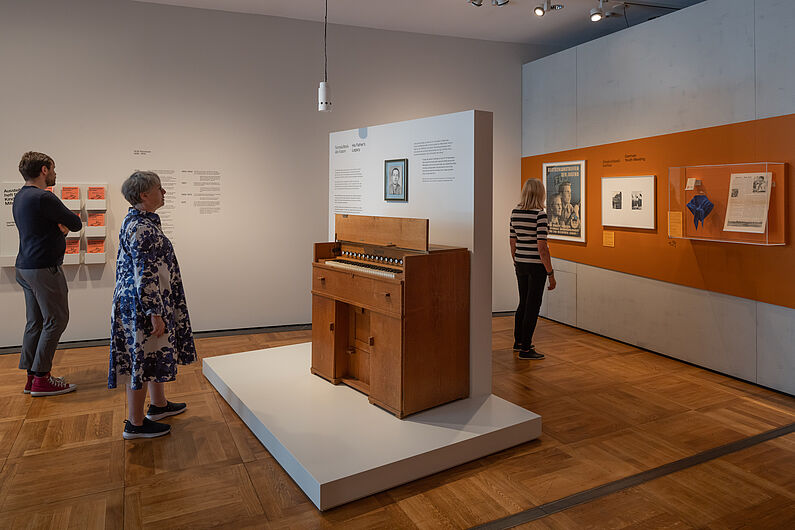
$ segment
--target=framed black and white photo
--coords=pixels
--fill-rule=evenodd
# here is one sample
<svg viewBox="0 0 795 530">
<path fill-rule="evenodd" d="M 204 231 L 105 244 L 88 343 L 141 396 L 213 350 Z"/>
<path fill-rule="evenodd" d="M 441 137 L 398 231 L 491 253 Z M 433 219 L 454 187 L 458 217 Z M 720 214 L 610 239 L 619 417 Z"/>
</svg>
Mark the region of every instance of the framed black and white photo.
<svg viewBox="0 0 795 530">
<path fill-rule="evenodd" d="M 648 229 L 656 229 L 655 192 L 655 175 L 648 176 L 610 177 L 602 177 L 602 226 Z"/>
<path fill-rule="evenodd" d="M 384 201 L 397 201 L 408 202 L 408 159 L 401 159 L 385 160 L 384 187 Z"/>
<path fill-rule="evenodd" d="M 548 238 L 581 242 L 585 242 L 585 161 L 547 163 L 543 163 L 543 177 L 547 195 L 546 206 L 548 218 Z"/>
</svg>

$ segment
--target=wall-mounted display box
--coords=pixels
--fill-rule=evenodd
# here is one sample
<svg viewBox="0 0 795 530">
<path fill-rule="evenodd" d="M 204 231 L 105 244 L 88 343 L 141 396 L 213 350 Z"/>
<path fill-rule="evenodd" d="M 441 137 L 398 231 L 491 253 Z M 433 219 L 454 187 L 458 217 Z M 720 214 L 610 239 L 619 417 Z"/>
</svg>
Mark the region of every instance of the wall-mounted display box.
<svg viewBox="0 0 795 530">
<path fill-rule="evenodd" d="M 670 238 L 677 238 L 770 246 L 786 244 L 786 163 L 760 162 L 755 163 L 670 167 L 668 179 L 668 234 Z"/>
<path fill-rule="evenodd" d="M 89 210 L 87 213 L 87 221 L 84 225 L 84 232 L 86 236 L 92 238 L 99 237 L 103 238 L 106 237 L 106 222 L 105 224 L 106 215 L 104 211 L 93 211 Z"/>
<path fill-rule="evenodd" d="M 67 184 L 60 186 L 59 195 L 64 205 L 71 210 L 77 212 L 82 209 L 82 203 L 81 199 L 80 186 Z"/>
<path fill-rule="evenodd" d="M 86 252 L 83 261 L 86 264 L 100 264 L 106 262 L 105 245 L 105 236 L 97 238 L 86 238 Z"/>
<path fill-rule="evenodd" d="M 63 261 L 63 265 L 78 265 L 82 263 L 81 242 L 81 237 L 66 237 L 66 248 Z"/>
<path fill-rule="evenodd" d="M 92 211 L 99 210 L 103 211 L 107 209 L 106 194 L 106 186 L 104 185 L 92 184 L 94 185 L 88 185 L 86 194 L 85 209 L 88 211 Z"/>
</svg>

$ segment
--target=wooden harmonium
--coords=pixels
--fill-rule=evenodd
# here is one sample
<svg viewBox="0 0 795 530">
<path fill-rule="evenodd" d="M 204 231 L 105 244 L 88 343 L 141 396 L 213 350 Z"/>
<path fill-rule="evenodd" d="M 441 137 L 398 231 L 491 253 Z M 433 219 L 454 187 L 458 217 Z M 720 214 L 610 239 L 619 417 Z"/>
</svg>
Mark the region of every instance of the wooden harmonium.
<svg viewBox="0 0 795 530">
<path fill-rule="evenodd" d="M 344 383 L 366 394 L 371 402 L 400 417 L 467 396 L 469 392 L 469 284 L 470 264 L 469 251 L 465 248 L 428 245 L 428 220 L 365 216 L 337 215 L 335 221 L 336 241 L 315 244 L 312 285 L 312 372 L 335 384 Z"/>
</svg>

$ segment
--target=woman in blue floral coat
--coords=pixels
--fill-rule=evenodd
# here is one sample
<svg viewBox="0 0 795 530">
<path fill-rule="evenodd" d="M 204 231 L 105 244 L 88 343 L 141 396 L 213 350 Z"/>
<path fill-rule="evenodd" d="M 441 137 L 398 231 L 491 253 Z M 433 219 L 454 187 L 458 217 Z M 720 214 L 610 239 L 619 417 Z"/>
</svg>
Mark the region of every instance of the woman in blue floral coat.
<svg viewBox="0 0 795 530">
<path fill-rule="evenodd" d="M 120 384 L 127 384 L 128 415 L 123 434 L 125 439 L 158 437 L 170 433 L 170 425 L 155 421 L 186 411 L 186 404 L 166 401 L 164 383 L 175 380 L 178 365 L 193 363 L 197 357 L 178 263 L 171 243 L 162 230 L 159 216 L 154 211 L 163 206 L 165 193 L 157 173 L 140 171 L 132 174 L 122 185 L 122 193 L 132 206 L 121 225 L 116 271 L 116 282 L 113 299 L 109 375 L 108 388 L 115 388 Z M 150 396 L 150 405 L 144 416 L 144 406 L 147 390 Z"/>
</svg>

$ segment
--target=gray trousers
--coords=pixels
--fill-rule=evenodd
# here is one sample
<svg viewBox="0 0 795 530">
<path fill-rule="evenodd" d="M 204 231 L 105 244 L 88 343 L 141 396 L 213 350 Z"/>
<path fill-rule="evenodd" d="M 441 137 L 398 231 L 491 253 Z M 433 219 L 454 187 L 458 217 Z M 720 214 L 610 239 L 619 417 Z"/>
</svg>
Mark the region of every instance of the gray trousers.
<svg viewBox="0 0 795 530">
<path fill-rule="evenodd" d="M 66 327 L 69 319 L 68 298 L 68 289 L 62 266 L 39 269 L 16 269 L 16 280 L 23 289 L 25 297 L 27 322 L 24 334 L 19 368 L 36 372 L 47 372 L 51 370 L 53 358 L 60 338 Z"/>
</svg>

